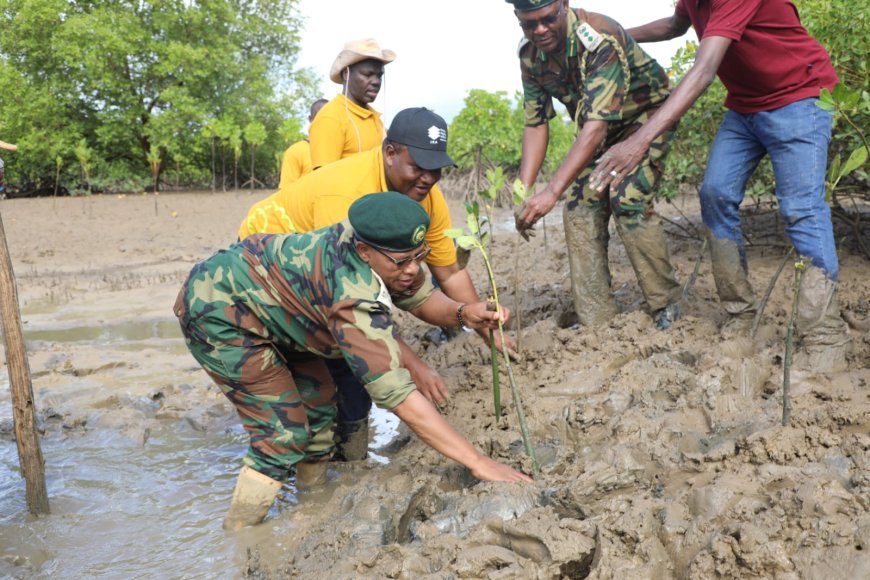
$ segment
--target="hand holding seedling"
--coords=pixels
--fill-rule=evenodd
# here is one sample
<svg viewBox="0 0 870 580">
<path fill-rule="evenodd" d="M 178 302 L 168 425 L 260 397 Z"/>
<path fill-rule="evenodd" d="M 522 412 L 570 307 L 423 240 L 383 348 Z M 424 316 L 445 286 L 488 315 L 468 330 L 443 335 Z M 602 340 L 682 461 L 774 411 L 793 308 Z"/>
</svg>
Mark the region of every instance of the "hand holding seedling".
<svg viewBox="0 0 870 580">
<path fill-rule="evenodd" d="M 499 306 L 498 311 L 491 309 L 491 303 L 487 302 L 480 302 L 466 305 L 462 310 L 462 321 L 464 325 L 475 330 L 483 329 L 486 330 L 496 330 L 509 319 L 510 311 L 506 306 Z"/>
<path fill-rule="evenodd" d="M 518 214 L 515 218 L 517 231 L 522 235 L 524 239 L 529 240 L 531 235 L 531 230 L 537 222 L 554 208 L 559 198 L 559 194 L 553 190 L 548 185 L 523 202 Z"/>
</svg>

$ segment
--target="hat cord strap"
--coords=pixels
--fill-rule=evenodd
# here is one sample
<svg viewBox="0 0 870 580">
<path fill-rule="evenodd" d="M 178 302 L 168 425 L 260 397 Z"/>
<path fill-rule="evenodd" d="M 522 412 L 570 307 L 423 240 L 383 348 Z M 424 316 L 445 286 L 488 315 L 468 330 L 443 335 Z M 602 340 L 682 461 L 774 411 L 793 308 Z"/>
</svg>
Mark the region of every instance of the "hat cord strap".
<svg viewBox="0 0 870 580">
<path fill-rule="evenodd" d="M 348 84 L 349 80 L 344 82 L 345 109 L 346 115 L 348 119 L 350 124 L 354 129 L 356 133 L 357 138 L 358 152 L 362 152 L 361 136 L 359 130 L 354 122 L 353 117 L 349 111 L 348 102 L 349 99 L 348 94 Z M 349 68 L 348 66 L 348 77 L 349 75 Z"/>
</svg>

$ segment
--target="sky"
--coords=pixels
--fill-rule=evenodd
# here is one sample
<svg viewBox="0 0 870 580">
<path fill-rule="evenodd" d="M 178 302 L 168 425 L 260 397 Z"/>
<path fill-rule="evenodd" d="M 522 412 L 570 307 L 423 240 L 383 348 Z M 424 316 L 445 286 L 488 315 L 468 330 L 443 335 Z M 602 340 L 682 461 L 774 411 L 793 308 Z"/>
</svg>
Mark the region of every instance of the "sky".
<svg viewBox="0 0 870 580">
<path fill-rule="evenodd" d="M 371 106 L 383 113 L 384 122 L 388 125 L 394 114 L 407 107 L 426 106 L 450 121 L 463 107 L 463 101 L 470 89 L 482 89 L 492 92 L 503 90 L 512 97 L 521 87 L 516 51 L 522 35 L 511 5 L 502 0 L 437 0 L 425 2 L 416 0 L 301 0 L 300 6 L 304 19 L 299 66 L 311 68 L 322 76 L 321 89 L 323 97 L 330 99 L 340 92 L 340 86 L 328 80 L 330 66 L 346 41 L 370 37 L 376 39 L 380 46 L 397 52 L 396 60 L 385 67 L 385 80 L 378 98 Z M 572 0 L 569 5 L 609 15 L 627 28 L 672 15 L 674 0 Z M 674 52 L 688 40 L 695 40 L 694 33 L 690 31 L 686 36 L 668 42 L 645 44 L 645 49 L 666 68 Z"/>
</svg>

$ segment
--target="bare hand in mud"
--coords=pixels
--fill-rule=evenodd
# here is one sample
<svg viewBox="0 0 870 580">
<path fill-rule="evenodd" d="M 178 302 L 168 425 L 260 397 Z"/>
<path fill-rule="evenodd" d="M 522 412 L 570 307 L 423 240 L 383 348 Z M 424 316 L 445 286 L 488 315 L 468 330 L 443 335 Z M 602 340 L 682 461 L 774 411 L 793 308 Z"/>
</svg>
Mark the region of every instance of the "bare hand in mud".
<svg viewBox="0 0 870 580">
<path fill-rule="evenodd" d="M 559 196 L 548 185 L 543 189 L 524 202 L 515 218 L 516 226 L 517 231 L 522 235 L 524 239 L 529 240 L 530 231 L 539 220 L 550 212 L 556 204 Z"/>
<path fill-rule="evenodd" d="M 521 482 L 534 482 L 531 478 L 507 465 L 495 461 L 483 455 L 481 455 L 477 464 L 469 467 L 472 474 L 478 479 L 484 481 Z"/>
<path fill-rule="evenodd" d="M 416 359 L 415 363 L 406 364 L 407 369 L 410 373 L 411 377 L 417 388 L 424 397 L 437 406 L 444 404 L 449 396 L 449 392 L 447 387 L 443 380 L 437 372 L 422 360 Z"/>
</svg>

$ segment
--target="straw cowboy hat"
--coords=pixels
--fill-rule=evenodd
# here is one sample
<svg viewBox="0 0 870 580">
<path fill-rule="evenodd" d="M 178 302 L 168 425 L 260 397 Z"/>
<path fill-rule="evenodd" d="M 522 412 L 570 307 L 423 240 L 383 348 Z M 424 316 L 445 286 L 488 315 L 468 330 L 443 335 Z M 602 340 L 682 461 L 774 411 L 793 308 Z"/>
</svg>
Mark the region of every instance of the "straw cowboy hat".
<svg viewBox="0 0 870 580">
<path fill-rule="evenodd" d="M 395 52 L 387 49 L 381 49 L 375 39 L 371 38 L 347 41 L 333 63 L 330 72 L 330 78 L 334 83 L 342 84 L 341 73 L 345 68 L 367 59 L 375 59 L 387 64 L 393 61 L 396 56 Z"/>
</svg>

